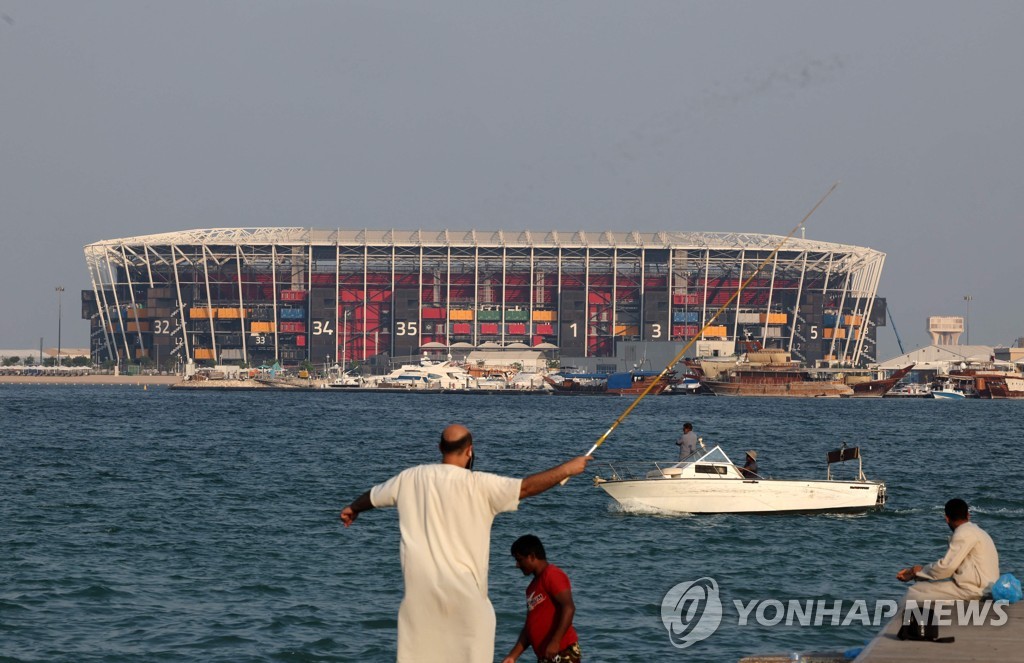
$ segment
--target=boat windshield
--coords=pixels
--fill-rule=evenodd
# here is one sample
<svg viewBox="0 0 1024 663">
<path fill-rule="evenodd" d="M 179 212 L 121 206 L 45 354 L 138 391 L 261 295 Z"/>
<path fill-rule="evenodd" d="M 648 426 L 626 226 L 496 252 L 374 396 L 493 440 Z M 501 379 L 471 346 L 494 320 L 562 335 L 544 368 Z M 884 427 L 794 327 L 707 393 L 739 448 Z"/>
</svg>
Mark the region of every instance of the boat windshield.
<svg viewBox="0 0 1024 663">
<path fill-rule="evenodd" d="M 702 462 L 708 462 L 731 463 L 730 459 L 726 455 L 721 449 L 722 448 L 716 446 L 699 459 Z"/>
</svg>

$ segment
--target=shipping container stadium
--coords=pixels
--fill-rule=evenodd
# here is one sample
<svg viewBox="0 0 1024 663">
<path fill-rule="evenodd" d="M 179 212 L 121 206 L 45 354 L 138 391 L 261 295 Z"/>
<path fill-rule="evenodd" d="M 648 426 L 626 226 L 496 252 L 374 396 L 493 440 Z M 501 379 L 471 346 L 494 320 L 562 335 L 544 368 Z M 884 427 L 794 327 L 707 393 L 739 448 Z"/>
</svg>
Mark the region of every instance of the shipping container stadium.
<svg viewBox="0 0 1024 663">
<path fill-rule="evenodd" d="M 867 248 L 793 237 L 773 256 L 783 237 L 763 234 L 694 232 L 634 232 L 322 230 L 290 227 L 192 230 L 102 241 L 84 247 L 92 288 L 82 292 L 82 316 L 90 322 L 92 357 L 98 362 L 173 364 L 186 362 L 266 364 L 369 362 L 419 356 L 424 347 L 556 346 L 562 357 L 613 357 L 622 342 L 684 341 L 693 338 L 757 341 L 764 346 L 784 348 L 809 365 L 828 360 L 862 365 L 876 361 L 875 330 L 885 320 L 885 302 L 876 293 L 886 254 Z M 701 335 L 704 325 L 769 256 L 765 267 Z"/>
</svg>

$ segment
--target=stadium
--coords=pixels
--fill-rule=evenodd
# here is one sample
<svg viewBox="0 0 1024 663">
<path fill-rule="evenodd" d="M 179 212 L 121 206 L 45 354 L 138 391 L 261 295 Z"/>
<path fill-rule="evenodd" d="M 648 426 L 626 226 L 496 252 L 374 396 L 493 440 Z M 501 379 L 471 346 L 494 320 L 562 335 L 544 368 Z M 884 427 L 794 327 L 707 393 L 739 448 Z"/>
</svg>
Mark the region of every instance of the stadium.
<svg viewBox="0 0 1024 663">
<path fill-rule="evenodd" d="M 424 348 L 513 347 L 556 348 L 562 358 L 613 358 L 626 344 L 688 341 L 698 335 L 714 353 L 729 353 L 746 339 L 785 349 L 806 363 L 835 362 L 863 365 L 876 361 L 875 330 L 885 320 L 885 302 L 876 293 L 886 254 L 868 248 L 793 238 L 772 258 L 783 237 L 763 234 L 686 232 L 599 232 L 332 230 L 285 227 L 192 230 L 101 241 L 84 247 L 92 288 L 82 292 L 82 316 L 90 322 L 90 349 L 94 362 L 143 363 L 166 367 L 187 362 L 297 365 L 302 362 L 380 364 L 420 355 Z M 769 256 L 765 267 L 706 330 L 703 326 Z"/>
</svg>

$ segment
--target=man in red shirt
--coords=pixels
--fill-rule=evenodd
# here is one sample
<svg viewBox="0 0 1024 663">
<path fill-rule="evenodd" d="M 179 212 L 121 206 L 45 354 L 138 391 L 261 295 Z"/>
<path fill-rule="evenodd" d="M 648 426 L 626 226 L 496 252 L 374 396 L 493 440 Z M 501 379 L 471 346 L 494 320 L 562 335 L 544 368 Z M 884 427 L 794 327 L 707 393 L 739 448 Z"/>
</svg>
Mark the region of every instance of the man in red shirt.
<svg viewBox="0 0 1024 663">
<path fill-rule="evenodd" d="M 561 569 L 547 561 L 544 548 L 539 538 L 533 535 L 525 535 L 516 540 L 511 547 L 511 552 L 523 574 L 535 576 L 526 589 L 527 605 L 526 622 L 517 641 L 502 663 L 514 663 L 528 646 L 532 647 L 540 663 L 580 663 L 581 655 L 577 635 L 572 625 L 575 610 L 569 578 Z"/>
</svg>

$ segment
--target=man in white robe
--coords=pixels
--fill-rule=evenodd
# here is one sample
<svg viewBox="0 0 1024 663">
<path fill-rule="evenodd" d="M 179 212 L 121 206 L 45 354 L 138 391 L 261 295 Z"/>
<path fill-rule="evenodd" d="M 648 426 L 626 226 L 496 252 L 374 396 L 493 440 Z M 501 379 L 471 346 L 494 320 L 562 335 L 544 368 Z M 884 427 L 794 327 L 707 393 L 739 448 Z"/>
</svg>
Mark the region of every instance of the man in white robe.
<svg viewBox="0 0 1024 663">
<path fill-rule="evenodd" d="M 472 437 L 467 428 L 457 424 L 446 427 L 441 438 L 442 463 L 413 467 L 372 488 L 342 510 L 340 517 L 347 528 L 360 513 L 377 507 L 398 507 L 401 539 L 400 552 L 406 591 L 398 613 L 398 663 L 457 662 L 463 663 L 490 662 L 494 660 L 495 614 L 488 597 L 488 577 L 490 534 L 493 519 L 500 512 L 517 510 L 520 499 L 545 491 L 569 477 L 582 473 L 592 457 L 582 456 L 521 480 L 471 471 L 474 455 Z"/>
<path fill-rule="evenodd" d="M 978 526 L 971 522 L 967 504 L 961 499 L 952 499 L 945 504 L 945 519 L 953 534 L 950 538 L 948 550 L 942 558 L 926 566 L 916 565 L 902 570 L 896 575 L 900 581 L 925 580 L 916 583 L 908 589 L 903 601 L 946 600 L 978 600 L 990 590 L 999 576 L 999 564 L 997 550 L 990 536 Z"/>
</svg>

